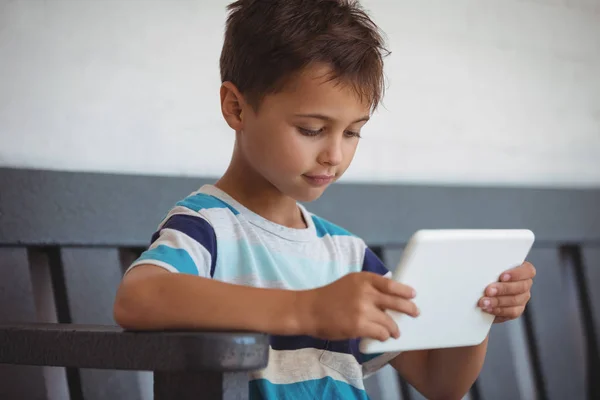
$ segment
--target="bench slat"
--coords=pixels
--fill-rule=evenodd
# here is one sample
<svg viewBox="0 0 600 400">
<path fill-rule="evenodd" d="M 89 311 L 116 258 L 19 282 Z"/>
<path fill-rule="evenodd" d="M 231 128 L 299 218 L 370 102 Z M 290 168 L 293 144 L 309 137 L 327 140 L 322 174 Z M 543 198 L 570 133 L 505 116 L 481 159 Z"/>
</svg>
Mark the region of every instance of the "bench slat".
<svg viewBox="0 0 600 400">
<path fill-rule="evenodd" d="M 543 388 L 538 388 L 544 391 L 549 400 L 576 399 L 586 399 L 585 354 L 583 329 L 580 323 L 579 306 L 577 302 L 576 284 L 573 275 L 572 267 L 567 260 L 561 259 L 558 249 L 550 248 L 533 248 L 528 259 L 537 267 L 536 281 L 532 288 L 532 297 L 528 307 L 528 311 L 534 337 L 530 342 L 536 348 L 539 355 L 539 366 Z"/>
<path fill-rule="evenodd" d="M 64 248 L 60 251 L 63 276 L 67 295 L 65 301 L 71 321 L 64 321 L 79 324 L 92 324 L 115 325 L 112 312 L 117 289 L 122 276 L 122 272 L 118 248 Z M 133 371 L 124 371 L 89 369 L 83 369 L 78 372 L 83 398 L 91 400 L 109 400 L 119 397 L 135 400 L 140 400 L 141 396 L 138 373 Z"/>
<path fill-rule="evenodd" d="M 523 330 L 519 326 L 522 321 L 512 321 L 504 323 L 492 325 L 485 362 L 476 383 L 481 397 L 486 400 L 503 400 L 507 399 L 522 400 L 531 399 L 530 394 L 525 391 L 526 387 L 530 389 L 534 386 L 531 375 L 517 376 L 520 368 L 527 368 L 527 365 L 517 364 L 517 353 L 526 352 L 524 340 L 520 340 L 517 336 L 523 334 Z M 527 379 L 526 386 L 519 384 L 522 379 Z"/>
<path fill-rule="evenodd" d="M 585 189 L 494 187 L 442 185 L 350 183 L 333 185 L 324 196 L 309 205 L 310 211 L 346 228 L 371 243 L 382 245 L 405 242 L 415 230 L 426 228 L 529 228 L 535 232 L 538 241 L 563 241 L 576 242 L 600 240 L 600 214 L 596 211 L 600 200 L 600 189 Z M 214 179 L 190 177 L 150 176 L 118 174 L 31 170 L 25 169 L 0 168 L 0 210 L 4 210 L 0 227 L 0 242 L 7 243 L 144 246 L 163 214 L 179 200 L 206 183 L 214 183 Z M 369 204 L 368 212 L 357 212 Z"/>
<path fill-rule="evenodd" d="M 157 373 L 154 377 L 154 400 L 169 400 L 173 399 L 182 400 L 220 400 L 225 399 L 246 400 L 250 398 L 249 389 L 249 377 L 247 373 L 240 372 L 236 373 L 205 373 L 201 374 L 185 373 Z"/>
<path fill-rule="evenodd" d="M 588 293 L 590 297 L 591 308 L 593 316 L 593 320 L 596 338 L 596 342 L 600 344 L 600 292 L 597 288 L 600 283 L 600 246 L 593 247 L 591 246 L 587 246 L 582 249 L 583 267 L 584 265 L 585 276 L 588 288 Z"/>
<path fill-rule="evenodd" d="M 0 248 L 0 323 L 32 322 L 37 320 L 27 252 L 26 248 Z M 33 399 L 46 399 L 46 387 L 43 368 L 39 367 L 25 366 L 0 365 L 0 399 L 22 398 Z M 0 353 L 3 349 L 5 344 L 0 344 Z"/>
<path fill-rule="evenodd" d="M 44 365 L 106 369 L 162 371 L 172 372 L 183 371 L 191 372 L 214 371 L 230 372 L 255 370 L 266 367 L 268 356 L 268 336 L 260 333 L 182 332 L 138 332 L 124 331 L 116 326 L 32 323 L 0 324 L 0 364 L 4 363 L 22 365 Z"/>
<path fill-rule="evenodd" d="M 581 249 L 581 257 L 583 277 L 587 288 L 586 293 L 588 297 L 590 318 L 588 322 L 588 326 L 590 330 L 587 342 L 590 346 L 588 347 L 587 356 L 588 370 L 587 374 L 589 393 L 592 398 L 600 398 L 600 383 L 597 377 L 600 376 L 600 291 L 596 289 L 600 283 L 600 246 L 586 246 Z"/>
</svg>

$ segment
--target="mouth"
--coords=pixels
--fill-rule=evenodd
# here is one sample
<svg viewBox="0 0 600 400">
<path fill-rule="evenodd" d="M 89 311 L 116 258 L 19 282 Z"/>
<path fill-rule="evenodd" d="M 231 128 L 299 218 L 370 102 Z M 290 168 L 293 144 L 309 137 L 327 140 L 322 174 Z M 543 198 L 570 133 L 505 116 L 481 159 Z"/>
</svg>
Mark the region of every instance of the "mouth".
<svg viewBox="0 0 600 400">
<path fill-rule="evenodd" d="M 331 183 L 335 179 L 335 175 L 302 175 L 308 183 L 312 186 L 319 187 L 327 185 Z"/>
</svg>

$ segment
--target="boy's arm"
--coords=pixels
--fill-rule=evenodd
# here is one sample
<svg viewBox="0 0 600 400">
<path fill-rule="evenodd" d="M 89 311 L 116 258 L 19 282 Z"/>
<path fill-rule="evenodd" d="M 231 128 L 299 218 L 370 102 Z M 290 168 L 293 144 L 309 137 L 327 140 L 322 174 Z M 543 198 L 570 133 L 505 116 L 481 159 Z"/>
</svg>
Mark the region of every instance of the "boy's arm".
<svg viewBox="0 0 600 400">
<path fill-rule="evenodd" d="M 418 314 L 417 308 L 410 299 L 414 296 L 412 288 L 374 274 L 366 272 L 350 274 L 328 285 L 315 289 L 299 291 L 257 288 L 226 283 L 189 274 L 169 272 L 151 264 L 136 266 L 125 275 L 117 292 L 114 308 L 114 317 L 117 323 L 126 329 L 137 330 L 188 329 L 257 331 L 278 335 L 306 335 L 333 340 L 361 337 L 368 337 L 384 341 L 391 336 L 398 337 L 398 327 L 383 310 L 390 309 L 414 316 Z M 348 316 L 340 320 L 339 315 Z"/>
<path fill-rule="evenodd" d="M 487 349 L 488 337 L 480 345 L 465 347 L 403 352 L 391 361 L 391 365 L 413 386 L 428 399 L 437 399 L 460 400 L 468 392 L 478 376 L 483 365 Z"/>
<path fill-rule="evenodd" d="M 284 335 L 295 334 L 299 331 L 298 320 L 302 318 L 294 292 L 274 289 L 262 289 L 230 284 L 188 274 L 170 272 L 160 267 L 148 264 L 138 266 L 125 275 L 117 292 L 114 307 L 114 320 L 125 329 L 142 330 L 183 329 L 240 330 L 265 332 Z"/>
</svg>

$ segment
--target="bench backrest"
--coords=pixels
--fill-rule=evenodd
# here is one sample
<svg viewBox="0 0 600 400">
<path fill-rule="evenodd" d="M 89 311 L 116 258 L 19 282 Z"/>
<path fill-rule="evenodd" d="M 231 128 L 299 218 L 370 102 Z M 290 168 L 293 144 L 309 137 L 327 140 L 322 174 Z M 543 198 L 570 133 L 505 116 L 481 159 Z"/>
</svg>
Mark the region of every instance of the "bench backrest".
<svg viewBox="0 0 600 400">
<path fill-rule="evenodd" d="M 598 344 L 600 340 L 600 293 L 594 289 L 600 282 L 600 190 L 548 189 L 339 184 L 332 187 L 324 197 L 308 206 L 310 210 L 346 228 L 364 238 L 382 257 L 391 269 L 398 263 L 404 245 L 414 231 L 421 228 L 530 228 L 536 233 L 536 244 L 529 259 L 539 268 L 532 300 L 524 317 L 519 320 L 493 327 L 488 355 L 481 375 L 470 394 L 472 400 L 548 398 L 552 399 L 600 397 L 593 376 L 600 376 Z M 200 179 L 38 171 L 0 168 L 0 321 L 33 321 L 114 324 L 111 305 L 123 270 L 146 245 L 159 220 L 174 202 L 208 181 Z M 147 373 L 47 367 L 0 366 L 0 398 L 24 398 L 77 399 L 151 399 L 151 376 Z M 367 380 L 367 387 L 373 399 L 403 398 L 413 400 L 423 398 L 388 369 Z"/>
<path fill-rule="evenodd" d="M 112 304 L 122 274 L 120 249 L 107 248 L 43 246 L 14 246 L 0 247 L 0 322 L 50 322 L 115 325 L 112 315 Z M 113 399 L 118 398 L 141 399 L 140 379 L 150 374 L 127 371 L 120 371 L 48 367 L 0 366 L 0 398 L 69 399 Z M 151 393 L 151 386 L 146 390 Z"/>
</svg>

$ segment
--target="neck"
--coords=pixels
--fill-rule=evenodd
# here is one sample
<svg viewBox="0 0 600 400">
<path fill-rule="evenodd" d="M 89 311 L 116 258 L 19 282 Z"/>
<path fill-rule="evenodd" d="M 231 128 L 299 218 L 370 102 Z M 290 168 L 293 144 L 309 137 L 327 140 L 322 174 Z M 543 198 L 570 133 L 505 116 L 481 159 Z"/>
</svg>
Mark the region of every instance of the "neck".
<svg viewBox="0 0 600 400">
<path fill-rule="evenodd" d="M 285 195 L 250 166 L 244 158 L 236 145 L 230 165 L 224 174 L 214 185 L 223 191 L 250 210 L 266 219 L 281 225 L 293 228 L 306 228 L 307 226 L 295 199 Z"/>
</svg>

